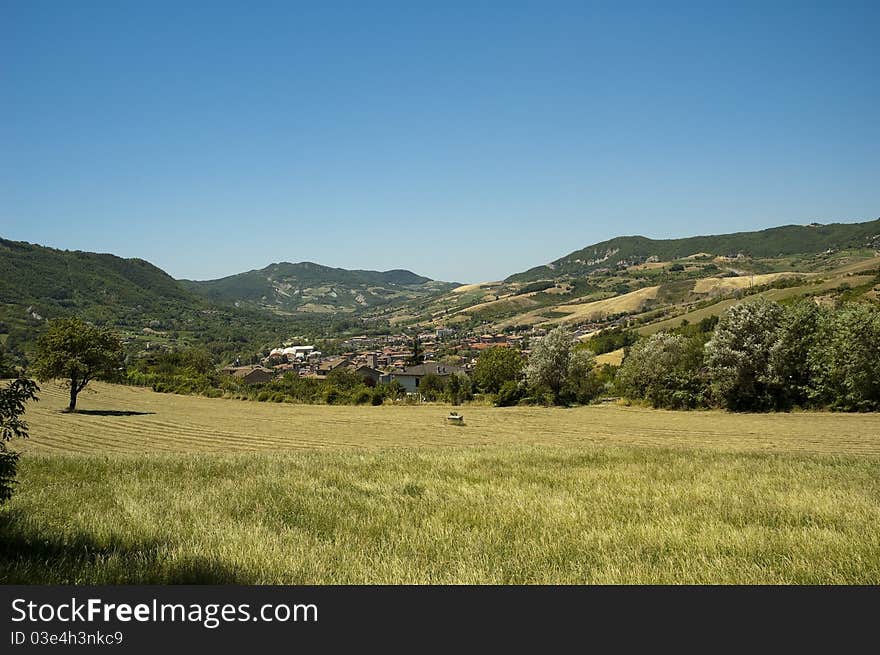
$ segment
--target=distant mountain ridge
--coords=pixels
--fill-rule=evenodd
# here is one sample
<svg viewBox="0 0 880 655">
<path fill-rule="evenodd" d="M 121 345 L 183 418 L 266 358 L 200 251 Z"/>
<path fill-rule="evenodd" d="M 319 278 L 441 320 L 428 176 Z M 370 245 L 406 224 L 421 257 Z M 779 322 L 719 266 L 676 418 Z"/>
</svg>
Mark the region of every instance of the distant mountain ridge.
<svg viewBox="0 0 880 655">
<path fill-rule="evenodd" d="M 509 276 L 504 282 L 527 282 L 564 276 L 582 276 L 604 267 L 612 268 L 621 263 L 637 263 L 651 257 L 666 261 L 701 253 L 719 256 L 734 256 L 741 254 L 757 258 L 767 258 L 800 254 L 814 254 L 830 249 L 869 247 L 880 248 L 880 218 L 868 222 L 798 225 L 791 225 L 756 231 L 661 240 L 638 236 L 620 236 L 582 248 L 550 263 Z"/>
<path fill-rule="evenodd" d="M 181 280 L 186 286 L 206 286 L 219 287 L 235 279 L 242 279 L 257 275 L 281 277 L 295 277 L 301 281 L 311 283 L 324 283 L 328 282 L 343 283 L 372 284 L 390 283 L 395 284 L 423 284 L 432 280 L 407 270 L 397 269 L 386 271 L 356 270 L 329 267 L 307 261 L 297 263 L 285 262 L 273 263 L 261 269 L 257 269 L 212 280 Z"/>
<path fill-rule="evenodd" d="M 33 321 L 35 328 L 42 320 L 76 314 L 90 321 L 123 325 L 149 324 L 180 318 L 183 314 L 208 313 L 218 310 L 254 310 L 276 314 L 342 312 L 350 314 L 399 300 L 414 300 L 444 291 L 455 286 L 400 269 L 384 271 L 349 270 L 324 266 L 311 262 L 271 264 L 265 268 L 207 281 L 176 280 L 161 269 L 142 259 L 120 257 L 110 254 L 60 249 L 0 238 L 0 321 L 25 327 L 22 321 Z"/>
<path fill-rule="evenodd" d="M 246 304 L 281 312 L 303 311 L 354 311 L 387 303 L 395 299 L 408 300 L 443 291 L 455 285 L 435 281 L 407 270 L 395 269 L 386 271 L 354 270 L 328 267 L 311 262 L 282 262 L 272 264 L 262 269 L 250 271 L 214 280 L 202 281 L 182 280 L 181 284 L 189 291 L 221 304 Z"/>
<path fill-rule="evenodd" d="M 357 330 L 369 326 L 449 325 L 480 329 L 489 324 L 511 325 L 568 316 L 574 303 L 585 304 L 657 286 L 658 305 L 673 295 L 682 302 L 696 302 L 703 297 L 693 291 L 696 278 L 750 274 L 810 272 L 863 259 L 873 259 L 880 246 L 879 219 L 860 223 L 793 225 L 752 232 L 661 240 L 638 236 L 617 237 L 578 250 L 552 262 L 509 277 L 507 281 L 463 286 L 433 280 L 407 270 L 369 271 L 328 267 L 312 262 L 282 262 L 212 281 L 177 280 L 145 260 L 91 252 L 63 250 L 0 238 L 0 343 L 8 349 L 33 340 L 48 320 L 72 314 L 101 325 L 112 325 L 153 344 L 204 343 L 215 352 L 225 352 L 236 343 L 250 343 L 258 335 L 287 335 L 301 329 L 330 336 L 342 329 Z M 715 257 L 745 255 L 745 259 L 723 260 Z M 629 265 L 651 261 L 659 263 L 633 268 Z"/>
</svg>

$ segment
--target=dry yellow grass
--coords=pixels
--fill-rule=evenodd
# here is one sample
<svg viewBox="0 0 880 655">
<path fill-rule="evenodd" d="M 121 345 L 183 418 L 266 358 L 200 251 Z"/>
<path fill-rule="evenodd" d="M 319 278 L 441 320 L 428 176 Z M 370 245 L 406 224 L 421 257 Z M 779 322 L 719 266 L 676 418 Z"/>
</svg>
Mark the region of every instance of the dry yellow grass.
<svg viewBox="0 0 880 655">
<path fill-rule="evenodd" d="M 554 318 L 549 322 L 553 323 L 566 323 L 597 318 L 611 314 L 615 314 L 623 312 L 638 312 L 646 302 L 656 298 L 660 286 L 653 286 L 640 289 L 624 294 L 610 298 L 587 303 L 562 305 L 553 307 L 553 311 L 566 312 L 569 316 Z"/>
<path fill-rule="evenodd" d="M 500 329 L 514 325 L 559 324 L 565 324 L 574 323 L 596 319 L 609 315 L 623 312 L 636 313 L 642 309 L 647 301 L 655 299 L 660 286 L 644 287 L 629 293 L 584 303 L 569 303 L 549 306 L 514 316 L 498 323 L 496 327 Z M 565 313 L 565 316 L 547 317 L 555 313 Z"/>
<path fill-rule="evenodd" d="M 697 280 L 694 289 L 694 293 L 702 294 L 715 293 L 725 293 L 739 289 L 744 289 L 771 283 L 777 280 L 789 277 L 793 277 L 802 276 L 802 274 L 787 272 L 775 273 L 720 278 L 718 277 L 702 278 Z"/>
<path fill-rule="evenodd" d="M 597 355 L 595 358 L 596 365 L 602 365 L 609 364 L 615 366 L 620 366 L 622 363 L 624 355 L 624 348 L 620 348 L 603 354 Z"/>
<path fill-rule="evenodd" d="M 454 314 L 474 314 L 492 307 L 504 307 L 505 310 L 512 310 L 516 309 L 522 311 L 537 305 L 536 301 L 530 298 L 538 292 L 533 292 L 515 296 L 509 294 L 495 299 L 494 295 L 488 300 L 459 310 Z"/>
<path fill-rule="evenodd" d="M 448 408 L 436 405 L 363 407 L 278 404 L 162 394 L 141 388 L 96 384 L 97 393 L 81 395 L 80 408 L 88 413 L 61 414 L 65 402 L 64 391 L 56 385 L 44 385 L 40 402 L 30 405 L 26 416 L 31 426 L 31 439 L 21 443 L 27 451 L 53 453 L 73 452 L 82 453 L 230 452 L 400 448 L 404 447 L 577 445 L 650 446 L 737 451 L 880 455 L 880 416 L 820 413 L 764 414 L 729 414 L 717 411 L 672 412 L 633 407 L 597 406 L 569 409 L 524 407 L 504 408 L 469 406 L 460 409 L 467 423 L 463 428 L 444 424 Z M 114 415 L 107 412 L 143 412 L 130 415 Z"/>
<path fill-rule="evenodd" d="M 470 284 L 463 285 L 452 289 L 451 293 L 459 294 L 468 292 L 477 291 L 482 287 L 491 286 L 496 286 L 501 284 L 501 282 L 485 282 Z"/>
</svg>

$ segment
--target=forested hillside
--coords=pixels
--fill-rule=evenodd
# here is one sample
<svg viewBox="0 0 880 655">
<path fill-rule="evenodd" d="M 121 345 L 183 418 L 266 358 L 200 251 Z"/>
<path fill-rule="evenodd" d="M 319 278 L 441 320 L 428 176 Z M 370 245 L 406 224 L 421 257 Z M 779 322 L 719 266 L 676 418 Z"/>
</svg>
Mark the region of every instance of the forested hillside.
<svg viewBox="0 0 880 655">
<path fill-rule="evenodd" d="M 771 258 L 802 254 L 815 254 L 830 249 L 835 250 L 847 248 L 880 248 L 880 218 L 872 221 L 850 224 L 830 224 L 792 225 L 757 231 L 661 240 L 638 236 L 621 236 L 580 249 L 550 263 L 508 277 L 506 282 L 525 282 L 557 277 L 562 275 L 579 276 L 601 268 L 613 267 L 621 263 L 638 263 L 648 258 L 656 258 L 662 262 L 702 254 L 732 257 L 741 255 L 753 258 Z"/>
</svg>

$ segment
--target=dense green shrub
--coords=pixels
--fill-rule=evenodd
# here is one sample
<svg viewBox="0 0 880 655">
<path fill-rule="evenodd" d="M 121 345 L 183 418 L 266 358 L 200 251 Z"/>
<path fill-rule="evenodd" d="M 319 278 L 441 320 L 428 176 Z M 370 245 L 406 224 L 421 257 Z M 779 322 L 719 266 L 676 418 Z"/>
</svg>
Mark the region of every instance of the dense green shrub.
<svg viewBox="0 0 880 655">
<path fill-rule="evenodd" d="M 815 356 L 822 344 L 819 338 L 819 329 L 825 312 L 812 301 L 801 301 L 784 308 L 783 312 L 770 353 L 768 378 L 772 384 L 778 409 L 788 409 L 794 406 L 807 406 L 811 404 L 815 395 L 813 388 L 815 376 Z"/>
<path fill-rule="evenodd" d="M 776 341 L 783 321 L 784 310 L 780 305 L 760 297 L 734 306 L 721 318 L 712 338 L 705 346 L 707 371 L 710 378 L 713 397 L 721 406 L 734 411 L 764 411 L 781 408 L 782 400 L 778 383 L 770 369 L 772 348 Z"/>
<path fill-rule="evenodd" d="M 323 391 L 323 398 L 325 403 L 330 405 L 339 404 L 344 397 L 344 395 L 341 390 L 332 384 L 328 384 Z"/>
<path fill-rule="evenodd" d="M 353 404 L 360 405 L 370 403 L 373 397 L 372 390 L 364 384 L 362 384 L 353 391 L 351 395 L 351 400 Z"/>
<path fill-rule="evenodd" d="M 629 398 L 646 400 L 656 407 L 685 408 L 712 404 L 734 411 L 786 410 L 793 407 L 826 408 L 849 411 L 880 411 L 880 307 L 871 303 L 845 303 L 832 309 L 824 309 L 809 299 L 784 305 L 759 298 L 734 306 L 720 320 L 711 338 L 702 346 L 710 324 L 682 325 L 674 334 L 658 333 L 632 347 L 617 376 L 616 385 L 621 394 Z"/>
<path fill-rule="evenodd" d="M 624 397 L 646 400 L 655 408 L 688 409 L 704 405 L 707 400 L 707 388 L 702 359 L 702 342 L 682 336 L 661 331 L 633 346 L 617 373 L 617 388 Z"/>
<path fill-rule="evenodd" d="M 446 382 L 444 378 L 432 373 L 430 373 L 421 378 L 418 388 L 418 391 L 424 400 L 431 402 L 438 400 L 445 391 Z"/>
<path fill-rule="evenodd" d="M 563 326 L 552 330 L 533 347 L 525 368 L 527 391 L 521 402 L 526 403 L 566 405 L 573 403 L 585 404 L 591 401 L 601 392 L 602 386 L 597 380 L 594 373 L 594 357 L 588 348 L 575 347 L 572 335 Z"/>
<path fill-rule="evenodd" d="M 819 404 L 826 404 L 833 408 L 848 411 L 880 411 L 880 308 L 866 304 L 849 304 L 833 312 L 823 314 L 819 319 L 816 340 L 817 347 L 810 352 L 809 360 L 813 378 L 810 385 L 813 397 Z"/>
<path fill-rule="evenodd" d="M 456 405 L 473 398 L 472 385 L 471 380 L 467 374 L 459 372 L 446 377 L 444 383 L 443 399 L 452 404 Z"/>
<path fill-rule="evenodd" d="M 526 391 L 525 387 L 522 383 L 511 380 L 504 383 L 498 392 L 495 396 L 494 404 L 500 407 L 504 407 L 517 405 L 526 395 Z"/>
<path fill-rule="evenodd" d="M 520 354 L 511 348 L 499 347 L 494 347 L 483 351 L 477 359 L 473 374 L 473 381 L 479 390 L 486 393 L 497 393 L 503 385 L 510 381 L 517 382 L 522 378 L 524 362 Z"/>
</svg>

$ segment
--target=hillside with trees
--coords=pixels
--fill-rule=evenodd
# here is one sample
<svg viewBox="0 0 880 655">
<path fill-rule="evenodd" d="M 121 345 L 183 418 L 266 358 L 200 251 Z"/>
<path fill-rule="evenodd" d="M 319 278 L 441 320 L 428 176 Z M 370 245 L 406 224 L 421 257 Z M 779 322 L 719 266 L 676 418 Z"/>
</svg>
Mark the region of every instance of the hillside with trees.
<svg viewBox="0 0 880 655">
<path fill-rule="evenodd" d="M 384 318 L 402 326 L 423 327 L 440 326 L 483 331 L 517 331 L 565 325 L 583 332 L 625 325 L 646 333 L 676 325 L 680 320 L 697 321 L 710 316 L 718 316 L 744 296 L 761 295 L 774 300 L 803 297 L 832 299 L 877 298 L 880 267 L 880 219 L 861 223 L 780 227 L 762 231 L 669 240 L 653 240 L 642 237 L 620 237 L 583 249 L 548 265 L 498 281 L 462 286 L 445 294 L 381 311 Z"/>
<path fill-rule="evenodd" d="M 148 344 L 186 345 L 193 342 L 218 352 L 218 342 L 253 345 L 255 349 L 289 336 L 291 332 L 301 332 L 315 338 L 365 329 L 356 317 L 369 309 L 436 295 L 457 285 L 434 281 L 406 270 L 372 271 L 332 268 L 309 262 L 272 264 L 266 268 L 208 281 L 177 280 L 145 260 L 91 252 L 55 249 L 31 243 L 0 239 L 0 342 L 20 361 L 48 320 L 75 316 L 93 323 L 121 328 L 129 338 Z"/>
<path fill-rule="evenodd" d="M 530 282 L 563 276 L 581 276 L 601 268 L 614 267 L 621 263 L 636 264 L 653 257 L 658 261 L 669 261 L 701 254 L 730 257 L 775 258 L 801 254 L 814 254 L 829 250 L 869 248 L 880 249 L 880 219 L 859 223 L 848 223 L 793 225 L 771 228 L 765 230 L 661 240 L 638 236 L 621 236 L 582 248 L 550 263 L 507 277 L 506 282 Z"/>
<path fill-rule="evenodd" d="M 309 262 L 292 263 L 283 262 L 272 264 L 262 269 L 249 271 L 215 280 L 201 281 L 181 280 L 183 288 L 219 304 L 251 307 L 276 313 L 305 312 L 358 312 L 368 308 L 435 295 L 457 285 L 432 280 L 406 270 L 373 271 L 332 268 Z"/>
<path fill-rule="evenodd" d="M 222 360 L 250 350 L 255 352 L 266 343 L 273 343 L 289 333 L 290 327 L 275 317 L 251 310 L 221 307 L 189 291 L 161 269 L 141 259 L 127 259 L 108 254 L 62 250 L 21 242 L 0 240 L 0 344 L 15 362 L 24 365 L 33 354 L 37 340 L 51 320 L 76 317 L 97 326 L 111 327 L 121 332 L 128 354 L 133 355 L 146 350 L 198 345 Z"/>
<path fill-rule="evenodd" d="M 553 279 L 493 282 L 460 286 L 434 281 L 401 269 L 382 272 L 331 268 L 312 263 L 273 264 L 265 268 L 206 282 L 176 280 L 146 261 L 95 253 L 62 250 L 0 239 L 0 345 L 17 365 L 26 364 L 49 320 L 76 317 L 99 327 L 111 327 L 120 333 L 128 358 L 191 349 L 206 353 L 217 365 L 231 362 L 256 363 L 272 348 L 290 339 L 318 344 L 323 352 L 333 355 L 346 336 L 443 331 L 460 335 L 543 332 L 562 326 L 589 343 L 590 352 L 598 356 L 613 352 L 616 363 L 639 336 L 675 329 L 683 322 L 693 324 L 716 320 L 743 299 L 754 297 L 787 304 L 806 297 L 823 306 L 852 301 L 876 303 L 880 297 L 880 220 L 867 223 L 797 226 L 719 236 L 657 241 L 636 237 L 620 237 L 577 252 L 556 262 Z M 610 244 L 619 250 L 596 267 L 582 259 Z M 509 386 L 506 394 L 511 401 L 522 395 Z"/>
</svg>

